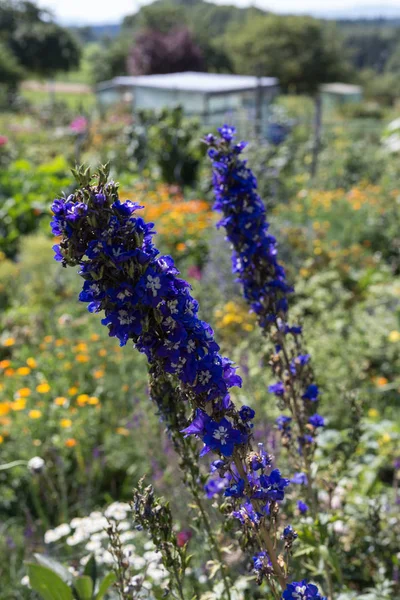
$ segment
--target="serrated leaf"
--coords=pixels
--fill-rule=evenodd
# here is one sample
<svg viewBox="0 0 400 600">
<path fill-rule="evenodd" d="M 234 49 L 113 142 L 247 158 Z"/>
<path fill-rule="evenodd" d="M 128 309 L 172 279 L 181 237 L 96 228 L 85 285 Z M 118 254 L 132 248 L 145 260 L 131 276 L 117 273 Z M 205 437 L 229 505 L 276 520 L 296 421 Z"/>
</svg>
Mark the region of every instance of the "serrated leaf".
<svg viewBox="0 0 400 600">
<path fill-rule="evenodd" d="M 35 591 L 45 600 L 73 600 L 73 597 L 71 589 L 54 571 L 44 566 L 32 563 L 28 563 L 28 574 L 31 588 Z"/>
<path fill-rule="evenodd" d="M 88 576 L 87 575 L 76 578 L 74 582 L 74 587 L 77 594 L 80 600 L 91 600 L 93 592 L 93 580 Z"/>
</svg>

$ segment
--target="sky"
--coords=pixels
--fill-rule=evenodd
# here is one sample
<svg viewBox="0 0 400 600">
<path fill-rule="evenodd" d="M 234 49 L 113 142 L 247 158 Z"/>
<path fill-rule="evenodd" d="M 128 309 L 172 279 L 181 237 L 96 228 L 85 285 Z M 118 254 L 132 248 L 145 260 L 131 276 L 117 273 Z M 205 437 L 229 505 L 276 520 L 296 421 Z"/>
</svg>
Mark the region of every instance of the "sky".
<svg viewBox="0 0 400 600">
<path fill-rule="evenodd" d="M 65 24 L 87 24 L 118 23 L 125 15 L 134 13 L 144 4 L 149 2 L 145 0 L 114 0 L 110 2 L 106 0 L 39 0 L 38 4 L 44 8 L 50 8 L 57 20 Z M 346 10 L 356 6 L 358 15 L 360 12 L 366 16 L 377 16 L 377 11 L 382 7 L 382 13 L 389 14 L 392 8 L 394 13 L 400 15 L 400 0 L 323 0 L 280 0 L 216 0 L 222 4 L 234 4 L 241 6 L 255 5 L 274 12 L 312 13 L 317 14 Z"/>
</svg>

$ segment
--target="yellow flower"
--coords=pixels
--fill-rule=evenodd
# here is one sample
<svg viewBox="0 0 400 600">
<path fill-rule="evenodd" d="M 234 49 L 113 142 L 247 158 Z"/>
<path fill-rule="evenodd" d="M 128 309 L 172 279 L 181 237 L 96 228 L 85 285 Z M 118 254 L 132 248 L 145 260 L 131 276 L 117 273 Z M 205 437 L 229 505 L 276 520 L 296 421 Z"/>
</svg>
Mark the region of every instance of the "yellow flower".
<svg viewBox="0 0 400 600">
<path fill-rule="evenodd" d="M 30 357 L 29 357 L 26 362 L 29 367 L 32 368 L 36 368 L 37 364 L 34 358 Z"/>
<path fill-rule="evenodd" d="M 63 428 L 68 428 L 72 426 L 72 420 L 67 418 L 60 420 L 60 426 Z"/>
<path fill-rule="evenodd" d="M 15 343 L 15 339 L 13 337 L 9 337 L 4 339 L 2 346 L 3 345 L 5 347 L 9 347 L 14 345 Z"/>
<path fill-rule="evenodd" d="M 53 336 L 47 335 L 49 336 L 45 336 L 44 338 L 44 342 L 46 343 L 49 343 L 53 341 Z"/>
<path fill-rule="evenodd" d="M 65 343 L 63 339 L 57 339 L 55 342 L 55 346 L 58 347 L 60 347 L 64 345 Z"/>
<path fill-rule="evenodd" d="M 67 398 L 63 397 L 57 397 L 54 399 L 54 403 L 58 406 L 62 406 L 66 404 L 67 402 Z"/>
<path fill-rule="evenodd" d="M 4 441 L 4 438 L 1 434 L 0 436 L 0 443 L 1 445 Z"/>
<path fill-rule="evenodd" d="M 4 402 L 0 403 L 0 416 L 3 416 L 7 415 L 10 411 L 10 403 L 8 402 Z"/>
<path fill-rule="evenodd" d="M 96 405 L 99 404 L 99 399 L 96 397 L 89 397 L 88 402 L 88 404 L 92 405 Z"/>
<path fill-rule="evenodd" d="M 122 391 L 127 392 L 129 390 L 129 386 L 128 384 L 124 384 L 122 387 Z"/>
<path fill-rule="evenodd" d="M 36 391 L 39 393 L 46 393 L 50 391 L 50 385 L 46 382 L 40 384 L 36 387 Z"/>
<path fill-rule="evenodd" d="M 99 379 L 103 377 L 104 375 L 104 370 L 100 369 L 98 369 L 94 371 L 93 375 L 95 379 Z"/>
<path fill-rule="evenodd" d="M 375 418 L 379 417 L 379 411 L 377 409 L 373 408 L 370 408 L 368 412 L 368 416 L 371 418 Z"/>
<path fill-rule="evenodd" d="M 19 367 L 17 370 L 17 374 L 24 376 L 29 375 L 31 371 L 31 370 L 29 367 L 25 366 L 23 367 Z"/>
<path fill-rule="evenodd" d="M 116 433 L 123 436 L 129 436 L 130 432 L 127 428 L 122 427 L 118 427 L 116 430 Z"/>
<path fill-rule="evenodd" d="M 89 361 L 89 356 L 85 354 L 77 354 L 76 357 L 76 361 L 81 363 L 85 363 Z"/>
<path fill-rule="evenodd" d="M 107 350 L 103 348 L 99 350 L 98 353 L 99 356 L 104 357 L 107 355 Z"/>
<path fill-rule="evenodd" d="M 22 388 L 21 387 L 18 391 L 17 389 L 16 396 L 18 398 L 25 398 L 30 396 L 31 392 L 30 388 L 26 387 Z"/>
<path fill-rule="evenodd" d="M 386 444 L 390 442 L 392 438 L 390 434 L 386 432 L 385 432 L 378 441 L 380 445 Z"/>
<path fill-rule="evenodd" d="M 77 394 L 78 390 L 79 389 L 75 386 L 73 386 L 69 388 L 68 393 L 68 394 L 72 396 Z"/>
<path fill-rule="evenodd" d="M 100 338 L 99 334 L 95 333 L 94 333 L 90 335 L 90 340 L 93 341 L 98 341 Z"/>
<path fill-rule="evenodd" d="M 25 409 L 26 407 L 26 400 L 24 399 L 19 399 L 11 403 L 11 409 L 14 411 L 20 411 Z"/>
<path fill-rule="evenodd" d="M 400 332 L 395 330 L 394 330 L 390 332 L 388 338 L 389 341 L 394 343 L 400 341 Z"/>
<path fill-rule="evenodd" d="M 83 353 L 87 352 L 87 344 L 83 342 L 79 342 L 74 348 L 75 351 L 78 352 Z"/>
<path fill-rule="evenodd" d="M 33 409 L 29 411 L 28 416 L 32 419 L 39 419 L 42 415 L 41 411 L 40 411 L 36 409 Z"/>
<path fill-rule="evenodd" d="M 73 438 L 69 438 L 65 441 L 65 445 L 67 448 L 71 448 L 76 446 L 77 444 L 77 440 Z"/>
<path fill-rule="evenodd" d="M 79 406 L 83 406 L 87 403 L 89 399 L 89 395 L 87 394 L 80 394 L 77 398 L 77 403 Z"/>
</svg>

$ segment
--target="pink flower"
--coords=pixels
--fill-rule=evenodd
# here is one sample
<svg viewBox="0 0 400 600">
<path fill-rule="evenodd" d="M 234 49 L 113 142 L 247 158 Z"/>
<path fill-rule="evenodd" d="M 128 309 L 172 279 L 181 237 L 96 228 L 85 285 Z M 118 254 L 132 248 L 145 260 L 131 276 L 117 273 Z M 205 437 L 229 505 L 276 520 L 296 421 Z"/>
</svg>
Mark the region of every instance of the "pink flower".
<svg viewBox="0 0 400 600">
<path fill-rule="evenodd" d="M 176 534 L 177 539 L 177 543 L 179 547 L 183 547 L 191 538 L 193 533 L 189 530 L 182 530 Z"/>
<path fill-rule="evenodd" d="M 5 146 L 8 142 L 8 138 L 6 136 L 0 135 L 0 147 L 3 146 Z"/>
<path fill-rule="evenodd" d="M 82 116 L 79 116 L 72 121 L 69 126 L 72 131 L 77 134 L 83 133 L 86 131 L 88 123 L 86 118 Z"/>
<path fill-rule="evenodd" d="M 195 265 L 193 265 L 188 268 L 188 276 L 199 281 L 202 279 L 202 273 L 199 267 Z"/>
</svg>

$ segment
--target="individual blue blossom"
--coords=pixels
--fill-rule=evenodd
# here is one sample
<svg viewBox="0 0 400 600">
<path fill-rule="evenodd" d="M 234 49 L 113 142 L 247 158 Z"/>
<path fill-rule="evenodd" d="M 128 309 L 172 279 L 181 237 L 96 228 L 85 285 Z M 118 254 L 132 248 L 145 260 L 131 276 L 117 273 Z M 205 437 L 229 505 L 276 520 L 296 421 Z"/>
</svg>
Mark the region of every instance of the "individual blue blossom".
<svg viewBox="0 0 400 600">
<path fill-rule="evenodd" d="M 287 525 L 284 529 L 283 531 L 283 535 L 282 536 L 285 541 L 289 541 L 290 542 L 297 538 L 298 536 L 297 532 L 295 531 L 291 525 Z"/>
<path fill-rule="evenodd" d="M 259 572 L 268 573 L 272 572 L 272 564 L 268 555 L 267 551 L 262 551 L 253 556 L 253 566 L 255 571 Z"/>
<path fill-rule="evenodd" d="M 308 423 L 312 425 L 315 428 L 322 427 L 325 425 L 325 421 L 323 417 L 317 413 L 316 413 L 309 418 Z"/>
<path fill-rule="evenodd" d="M 206 493 L 207 498 L 211 499 L 215 496 L 223 493 L 229 483 L 229 481 L 225 478 L 215 478 L 211 479 L 205 484 L 204 489 Z"/>
<path fill-rule="evenodd" d="M 270 467 L 272 463 L 272 457 L 265 451 L 262 443 L 258 443 L 258 452 L 254 452 L 250 454 L 249 461 L 250 467 L 253 472 Z"/>
<path fill-rule="evenodd" d="M 245 405 L 244 404 L 239 411 L 239 415 L 242 421 L 246 423 L 254 418 L 255 415 L 255 411 L 250 407 Z"/>
<path fill-rule="evenodd" d="M 268 387 L 268 390 L 269 392 L 274 394 L 279 397 L 284 395 L 285 391 L 285 388 L 283 382 L 278 382 L 274 384 L 273 384 Z"/>
<path fill-rule="evenodd" d="M 288 584 L 282 596 L 282 600 L 326 600 L 326 597 L 321 596 L 318 589 L 315 585 L 308 583 L 306 579 L 299 582 L 295 582 Z"/>
<path fill-rule="evenodd" d="M 271 501 L 282 501 L 284 498 L 284 490 L 289 484 L 289 480 L 282 477 L 279 469 L 275 469 L 268 475 L 261 475 L 259 481 L 259 488 L 254 491 L 253 498 Z"/>
<path fill-rule="evenodd" d="M 317 385 L 315 384 L 310 384 L 307 388 L 305 392 L 302 396 L 302 399 L 307 400 L 313 401 L 317 401 L 318 399 L 319 393 L 319 389 Z"/>
<path fill-rule="evenodd" d="M 297 507 L 301 514 L 306 514 L 309 509 L 308 505 L 304 502 L 300 500 L 297 503 Z"/>
<path fill-rule="evenodd" d="M 229 497 L 238 498 L 243 497 L 244 493 L 245 484 L 244 480 L 241 477 L 240 479 L 227 488 L 226 489 L 224 495 L 225 497 Z"/>
<path fill-rule="evenodd" d="M 202 439 L 206 447 L 218 452 L 227 457 L 232 456 L 235 446 L 242 444 L 246 441 L 246 436 L 238 430 L 234 429 L 229 421 L 225 417 L 219 421 L 210 420 L 206 422 L 205 429 L 206 432 Z"/>
<path fill-rule="evenodd" d="M 292 423 L 292 418 L 288 416 L 284 415 L 280 415 L 276 420 L 276 423 L 280 431 L 286 431 L 290 429 L 291 421 Z"/>
<path fill-rule="evenodd" d="M 307 475 L 303 472 L 298 472 L 294 474 L 290 481 L 295 484 L 302 485 L 306 485 L 308 484 L 308 480 Z"/>
</svg>

